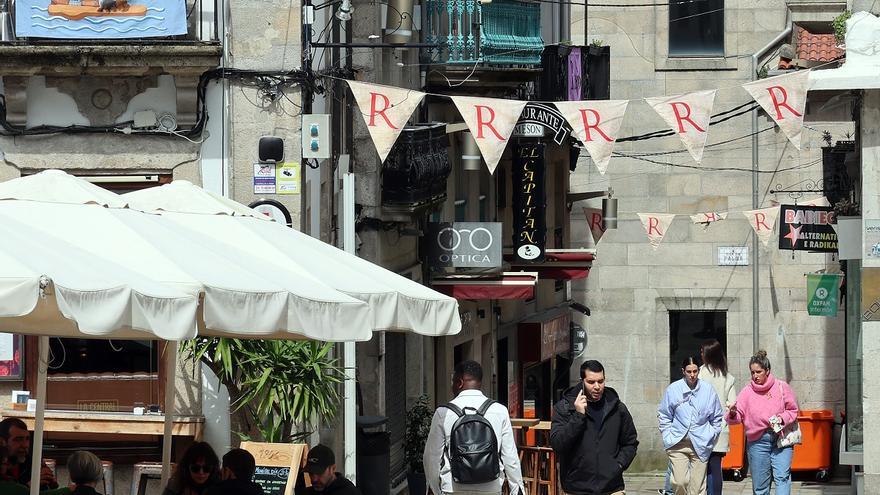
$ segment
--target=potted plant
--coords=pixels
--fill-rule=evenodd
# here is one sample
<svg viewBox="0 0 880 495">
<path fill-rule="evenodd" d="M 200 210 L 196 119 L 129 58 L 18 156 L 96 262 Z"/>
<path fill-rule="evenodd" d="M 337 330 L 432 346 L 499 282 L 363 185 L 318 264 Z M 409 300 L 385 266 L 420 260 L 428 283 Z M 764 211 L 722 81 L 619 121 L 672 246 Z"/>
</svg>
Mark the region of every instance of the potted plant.
<svg viewBox="0 0 880 495">
<path fill-rule="evenodd" d="M 426 480 L 423 464 L 423 453 L 430 428 L 433 411 L 428 404 L 428 395 L 421 395 L 407 413 L 406 420 L 405 443 L 405 459 L 408 467 L 407 474 L 408 487 L 410 495 L 423 495 L 427 493 Z"/>
</svg>

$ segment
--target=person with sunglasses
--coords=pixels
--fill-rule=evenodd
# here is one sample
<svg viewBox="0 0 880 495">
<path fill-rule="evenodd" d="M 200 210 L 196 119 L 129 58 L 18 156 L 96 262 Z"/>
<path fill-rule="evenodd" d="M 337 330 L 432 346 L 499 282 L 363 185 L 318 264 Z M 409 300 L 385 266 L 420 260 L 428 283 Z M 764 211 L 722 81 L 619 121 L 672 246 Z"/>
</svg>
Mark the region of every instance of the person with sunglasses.
<svg viewBox="0 0 880 495">
<path fill-rule="evenodd" d="M 196 442 L 189 447 L 176 467 L 162 495 L 201 495 L 207 488 L 216 484 L 220 481 L 219 472 L 220 463 L 218 457 L 210 445 L 204 442 Z"/>
</svg>

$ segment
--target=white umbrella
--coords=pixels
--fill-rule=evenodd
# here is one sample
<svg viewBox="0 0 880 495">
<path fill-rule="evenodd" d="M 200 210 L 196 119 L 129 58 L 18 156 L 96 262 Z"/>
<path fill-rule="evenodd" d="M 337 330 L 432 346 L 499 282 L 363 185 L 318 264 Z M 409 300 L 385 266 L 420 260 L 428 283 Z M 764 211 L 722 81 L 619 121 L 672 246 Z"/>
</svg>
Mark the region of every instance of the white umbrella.
<svg viewBox="0 0 880 495">
<path fill-rule="evenodd" d="M 39 456 L 45 393 L 46 336 L 86 336 L 110 338 L 158 338 L 173 341 L 191 338 L 198 334 L 253 338 L 308 338 L 331 341 L 367 341 L 376 330 L 414 331 L 424 335 L 449 335 L 460 331 L 457 301 L 296 231 L 265 220 L 248 208 L 185 183 L 174 183 L 153 190 L 119 196 L 59 171 L 48 171 L 0 184 L 0 249 L 0 330 L 42 336 L 35 453 Z M 171 432 L 171 402 L 166 403 L 166 434 Z"/>
</svg>

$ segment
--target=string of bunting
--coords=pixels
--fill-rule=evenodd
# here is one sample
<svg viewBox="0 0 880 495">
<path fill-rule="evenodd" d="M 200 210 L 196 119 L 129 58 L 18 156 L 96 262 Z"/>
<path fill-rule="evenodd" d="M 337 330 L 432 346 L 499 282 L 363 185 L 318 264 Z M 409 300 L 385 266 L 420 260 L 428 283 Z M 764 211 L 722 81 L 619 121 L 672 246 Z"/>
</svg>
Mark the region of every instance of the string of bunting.
<svg viewBox="0 0 880 495">
<path fill-rule="evenodd" d="M 684 215 L 672 213 L 637 213 L 653 249 L 657 249 L 665 236 L 673 220 L 678 216 L 688 216 L 693 224 L 699 224 L 708 229 L 710 225 L 727 219 L 729 212 L 725 211 L 718 211 Z M 744 215 L 764 246 L 768 246 L 775 230 L 780 210 L 780 204 L 775 204 L 769 207 L 739 212 Z M 588 208 L 584 207 L 583 211 L 594 241 L 597 245 L 605 232 L 602 216 L 602 210 L 598 208 Z M 800 203 L 805 206 L 815 206 L 830 207 L 829 201 L 824 196 Z"/>
<path fill-rule="evenodd" d="M 409 89 L 347 80 L 380 158 L 384 161 L 413 112 L 427 94 Z M 552 102 L 570 125 L 574 135 L 584 146 L 601 174 L 605 175 L 630 100 L 585 100 L 580 101 Z M 452 99 L 478 146 L 489 171 L 493 174 L 527 101 L 492 98 L 440 95 Z M 800 146 L 810 69 L 745 83 L 741 85 L 768 114 L 796 148 L 800 150 Z M 696 163 L 700 164 L 707 139 L 716 90 L 702 90 L 678 95 L 646 98 L 645 100 L 679 138 Z"/>
</svg>

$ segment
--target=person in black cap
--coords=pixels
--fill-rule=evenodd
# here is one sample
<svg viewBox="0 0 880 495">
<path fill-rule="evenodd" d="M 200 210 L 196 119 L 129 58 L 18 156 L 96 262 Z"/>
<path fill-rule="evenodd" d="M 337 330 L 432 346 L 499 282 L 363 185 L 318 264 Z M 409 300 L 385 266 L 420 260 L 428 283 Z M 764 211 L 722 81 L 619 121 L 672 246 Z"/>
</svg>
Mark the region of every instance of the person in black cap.
<svg viewBox="0 0 880 495">
<path fill-rule="evenodd" d="M 252 481 L 256 467 L 255 458 L 249 451 L 238 448 L 229 451 L 222 458 L 221 482 L 207 489 L 203 495 L 264 495 L 264 492 L 260 486 Z"/>
<path fill-rule="evenodd" d="M 311 485 L 303 491 L 304 495 L 362 495 L 361 491 L 349 480 L 336 471 L 336 466 L 334 453 L 328 446 L 318 445 L 308 451 L 307 461 L 303 471 L 309 474 Z"/>
</svg>

